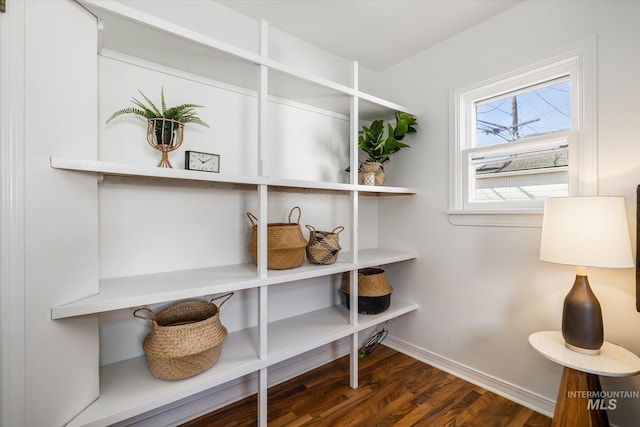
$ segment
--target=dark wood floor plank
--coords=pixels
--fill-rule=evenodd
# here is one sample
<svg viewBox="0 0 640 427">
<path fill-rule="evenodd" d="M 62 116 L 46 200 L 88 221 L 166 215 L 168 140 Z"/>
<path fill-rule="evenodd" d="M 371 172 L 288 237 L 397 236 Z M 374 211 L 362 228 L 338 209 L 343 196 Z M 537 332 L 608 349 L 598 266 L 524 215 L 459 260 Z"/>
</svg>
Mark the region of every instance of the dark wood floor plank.
<svg viewBox="0 0 640 427">
<path fill-rule="evenodd" d="M 348 421 L 351 415 L 358 415 L 354 413 L 354 409 L 362 406 L 366 406 L 367 399 L 375 394 L 375 391 L 369 387 L 363 387 L 362 389 L 358 389 L 356 393 L 351 393 L 350 398 L 333 408 L 324 408 L 325 410 L 316 417 L 322 422 L 318 425 L 336 425 L 340 423 L 344 425 L 358 425 L 352 421 Z"/>
<path fill-rule="evenodd" d="M 487 421 L 489 418 L 494 426 L 499 427 L 513 426 L 514 424 L 509 423 L 518 418 L 519 411 L 524 408 L 516 403 L 497 395 L 492 404 L 486 407 L 483 412 Z M 522 426 L 526 417 L 521 423 L 516 425 L 518 427 Z"/>
<path fill-rule="evenodd" d="M 268 402 L 268 427 L 347 427 L 351 426 L 380 427 L 551 427 L 551 419 L 488 391 L 385 346 L 381 344 L 370 354 L 359 360 L 359 388 L 351 389 L 349 385 L 349 357 L 346 356 L 269 389 Z M 185 424 L 181 427 L 253 427 L 257 425 L 257 399 L 254 395 Z"/>
<path fill-rule="evenodd" d="M 411 426 L 418 425 L 419 420 L 427 414 L 431 412 L 435 408 L 427 401 L 413 407 L 413 409 L 395 422 L 395 426 Z"/>
<path fill-rule="evenodd" d="M 466 427 L 470 427 L 483 426 L 487 422 L 485 419 L 486 408 L 491 406 L 498 396 L 494 394 L 486 392 L 483 389 L 477 388 L 469 392 L 477 395 L 475 400 L 468 406 L 464 412 L 460 414 L 460 418 L 458 421 L 458 425 L 463 425 Z"/>
<path fill-rule="evenodd" d="M 430 384 L 425 384 L 420 387 L 422 401 L 429 401 L 433 409 L 420 418 L 416 425 L 448 425 L 449 421 L 455 417 L 454 413 L 460 410 L 459 405 L 464 404 L 463 408 L 469 405 L 463 398 L 476 388 L 474 386 L 459 379 L 449 374 L 443 373 L 439 377 L 437 382 Z"/>
<path fill-rule="evenodd" d="M 484 396 L 474 390 L 470 390 L 459 399 L 450 400 L 446 411 L 442 412 L 438 419 L 438 423 L 445 425 L 457 426 L 464 425 L 465 422 L 473 422 L 474 418 L 469 415 L 468 408 L 481 399 Z"/>
<path fill-rule="evenodd" d="M 410 403 L 414 396 L 409 392 L 401 394 L 392 400 L 387 404 L 383 406 L 378 406 L 377 410 L 374 410 L 366 420 L 365 425 L 372 426 L 388 426 L 395 425 L 398 416 L 408 412 L 408 408 L 406 405 Z"/>
<path fill-rule="evenodd" d="M 550 426 L 551 422 L 550 418 L 544 415 L 534 411 L 523 426 L 524 427 L 545 427 Z"/>
</svg>

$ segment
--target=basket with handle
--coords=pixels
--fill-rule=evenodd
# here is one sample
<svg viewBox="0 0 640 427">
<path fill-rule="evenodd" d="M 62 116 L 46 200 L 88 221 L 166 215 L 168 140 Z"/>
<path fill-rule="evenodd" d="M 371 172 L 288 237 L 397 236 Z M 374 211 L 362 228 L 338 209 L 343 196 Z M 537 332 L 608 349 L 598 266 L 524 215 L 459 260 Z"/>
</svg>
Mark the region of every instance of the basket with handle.
<svg viewBox="0 0 640 427">
<path fill-rule="evenodd" d="M 220 321 L 220 308 L 234 293 L 230 293 L 213 298 L 209 301 L 199 300 L 183 301 L 170 306 L 156 313 L 146 307 L 135 309 L 133 316 L 151 322 L 152 330 L 144 339 L 142 344 L 146 357 L 148 368 L 155 377 L 167 380 L 175 380 L 187 378 L 199 374 L 213 366 L 219 359 L 223 342 L 227 335 L 227 331 Z M 212 302 L 223 298 L 222 302 L 217 306 Z"/>
<path fill-rule="evenodd" d="M 308 261 L 313 264 L 318 264 L 327 265 L 335 263 L 338 257 L 338 253 L 341 249 L 339 242 L 339 233 L 344 230 L 344 226 L 339 226 L 330 231 L 319 231 L 310 225 L 306 225 L 306 227 L 310 232 L 309 240 L 306 249 L 306 253 Z"/>
<path fill-rule="evenodd" d="M 358 312 L 364 314 L 378 314 L 385 311 L 390 307 L 393 288 L 387 280 L 386 275 L 384 270 L 380 268 L 365 268 L 358 270 Z M 349 298 L 350 290 L 350 283 L 349 276 L 347 273 L 346 278 L 346 283 L 343 289 L 344 294 L 347 296 L 346 301 L 347 308 L 350 308 L 350 302 Z"/>
<path fill-rule="evenodd" d="M 304 238 L 300 226 L 301 209 L 296 206 L 290 211 L 287 223 L 271 223 L 267 224 L 267 268 L 279 270 L 294 268 L 302 265 L 304 261 L 305 249 L 307 242 Z M 252 213 L 246 213 L 252 224 L 252 232 L 248 248 L 254 262 L 257 266 L 257 219 Z M 296 222 L 291 222 L 291 218 L 296 209 L 298 212 L 298 218 Z"/>
</svg>

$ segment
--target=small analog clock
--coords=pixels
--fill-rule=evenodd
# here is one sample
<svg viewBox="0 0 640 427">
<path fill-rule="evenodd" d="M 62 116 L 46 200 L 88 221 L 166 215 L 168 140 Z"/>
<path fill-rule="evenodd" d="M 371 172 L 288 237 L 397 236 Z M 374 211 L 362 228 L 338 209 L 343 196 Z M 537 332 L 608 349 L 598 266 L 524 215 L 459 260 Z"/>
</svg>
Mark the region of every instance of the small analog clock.
<svg viewBox="0 0 640 427">
<path fill-rule="evenodd" d="M 193 151 L 185 151 L 185 169 L 191 170 L 213 172 L 219 172 L 219 161 L 220 155 Z"/>
</svg>

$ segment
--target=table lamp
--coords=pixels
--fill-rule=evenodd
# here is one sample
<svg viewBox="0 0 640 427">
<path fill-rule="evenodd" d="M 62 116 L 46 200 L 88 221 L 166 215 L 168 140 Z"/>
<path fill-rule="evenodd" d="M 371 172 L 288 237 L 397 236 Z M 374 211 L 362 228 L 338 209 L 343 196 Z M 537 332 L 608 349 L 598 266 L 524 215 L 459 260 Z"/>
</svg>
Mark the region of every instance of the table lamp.
<svg viewBox="0 0 640 427">
<path fill-rule="evenodd" d="M 587 276 L 587 267 L 620 268 L 629 268 L 634 266 L 625 207 L 624 197 L 568 197 L 564 198 L 550 198 L 545 201 L 539 259 L 550 262 L 577 266 L 576 278 L 572 288 L 565 298 L 562 319 L 562 332 L 567 348 L 585 354 L 599 354 L 604 338 L 601 307 L 595 295 L 590 288 Z"/>
</svg>

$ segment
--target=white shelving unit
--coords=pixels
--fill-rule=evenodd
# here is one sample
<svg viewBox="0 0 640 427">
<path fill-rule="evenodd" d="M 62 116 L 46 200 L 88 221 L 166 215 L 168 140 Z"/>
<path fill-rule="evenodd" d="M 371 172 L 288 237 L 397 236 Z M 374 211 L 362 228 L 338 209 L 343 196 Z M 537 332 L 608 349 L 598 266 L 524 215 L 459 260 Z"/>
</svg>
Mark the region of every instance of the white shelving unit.
<svg viewBox="0 0 640 427">
<path fill-rule="evenodd" d="M 239 189 L 254 191 L 258 200 L 259 262 L 258 267 L 246 263 L 105 279 L 99 281 L 99 293 L 54 307 L 50 311 L 53 319 L 64 319 L 227 292 L 254 289 L 258 291 L 258 326 L 231 332 L 223 344 L 223 351 L 216 365 L 202 374 L 181 381 L 165 381 L 154 378 L 147 369 L 144 356 L 100 367 L 100 397 L 70 422 L 70 426 L 90 425 L 105 426 L 122 421 L 186 398 L 247 374 L 259 372 L 258 409 L 259 425 L 266 426 L 266 370 L 275 364 L 343 338 L 351 337 L 351 386 L 357 387 L 357 342 L 358 332 L 418 309 L 415 303 L 394 298 L 389 309 L 378 315 L 357 314 L 357 269 L 402 262 L 417 258 L 417 253 L 380 248 L 359 249 L 357 235 L 360 197 L 410 196 L 416 194 L 416 189 L 401 187 L 377 187 L 358 185 L 356 172 L 350 172 L 350 183 L 325 182 L 243 175 L 233 175 L 141 166 L 101 161 L 54 157 L 50 160 L 52 168 L 78 173 L 95 173 L 99 178 L 112 176 L 155 181 L 155 185 L 180 182 L 205 183 L 231 192 Z M 259 110 L 267 108 L 266 96 L 275 96 L 350 116 L 350 169 L 357 170 L 357 137 L 359 120 L 391 115 L 394 111 L 408 111 L 404 107 L 362 92 L 358 89 L 357 67 L 354 63 L 351 87 L 297 70 L 269 58 L 264 47 L 261 54 L 252 53 L 113 1 L 76 0 L 97 16 L 102 47 L 163 65 L 177 67 L 184 71 L 256 91 Z M 307 264 L 291 270 L 266 270 L 266 247 L 267 201 L 271 192 L 329 193 L 349 198 L 351 207 L 351 252 L 341 252 L 337 262 L 327 266 Z M 330 276 L 348 272 L 352 285 L 350 311 L 340 304 L 271 322 L 267 319 L 267 289 L 271 286 Z M 265 135 L 264 114 L 258 114 L 259 147 Z M 266 24 L 262 23 L 262 45 L 266 46 Z"/>
</svg>

